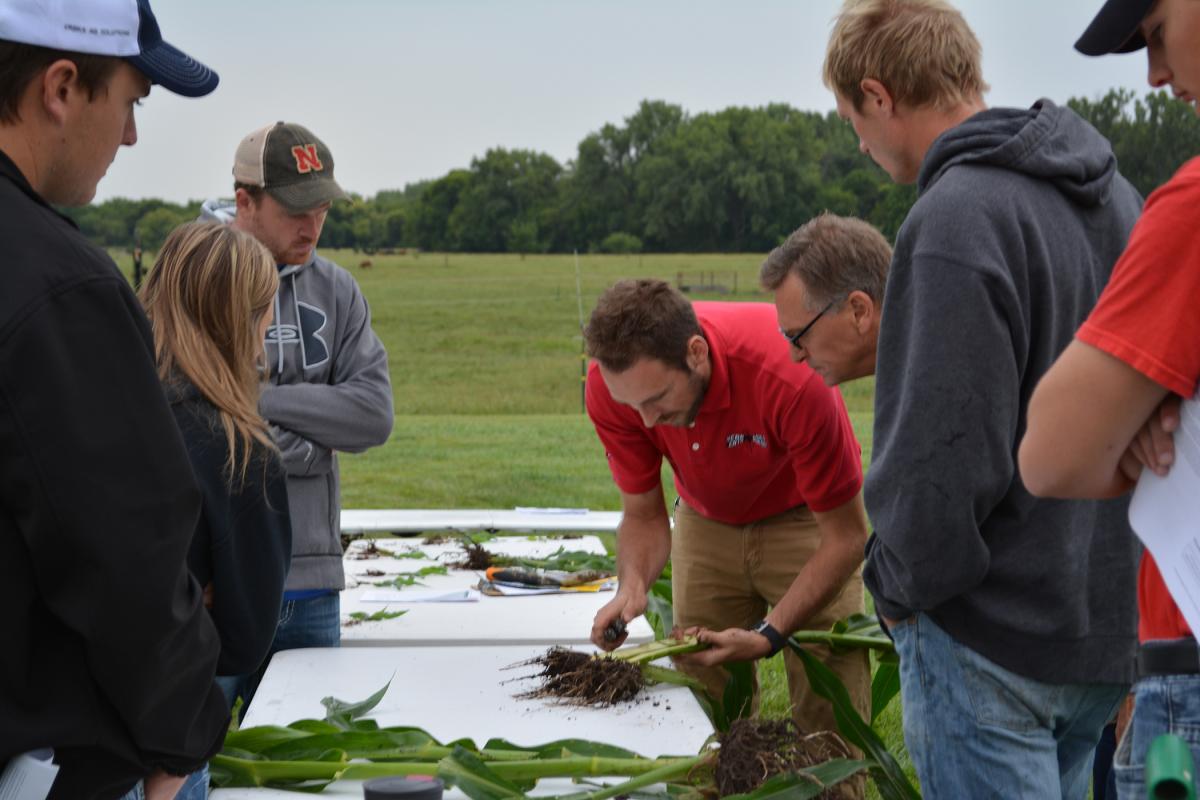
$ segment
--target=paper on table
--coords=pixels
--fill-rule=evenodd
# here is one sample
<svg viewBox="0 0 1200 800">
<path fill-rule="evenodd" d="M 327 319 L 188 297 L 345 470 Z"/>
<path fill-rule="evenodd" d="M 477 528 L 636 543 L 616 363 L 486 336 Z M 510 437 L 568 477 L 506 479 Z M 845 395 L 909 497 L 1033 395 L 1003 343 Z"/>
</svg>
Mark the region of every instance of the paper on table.
<svg viewBox="0 0 1200 800">
<path fill-rule="evenodd" d="M 555 594 L 589 593 L 607 591 L 612 591 L 615 587 L 615 580 L 598 581 L 570 587 L 554 586 L 532 586 L 499 581 L 490 581 L 485 578 L 481 578 L 478 585 L 481 592 L 490 596 L 521 596 Z"/>
<path fill-rule="evenodd" d="M 366 603 L 390 603 L 397 604 L 420 603 L 437 603 L 478 602 L 481 594 L 475 589 L 462 589 L 464 590 L 440 591 L 383 590 L 366 592 L 361 596 L 360 601 Z"/>
<path fill-rule="evenodd" d="M 1161 478 L 1148 470 L 1143 471 L 1134 493 L 1129 512 L 1131 525 L 1153 556 L 1168 590 L 1193 632 L 1200 632 L 1200 400 L 1189 400 L 1182 403 L 1180 425 L 1174 436 L 1175 461 L 1167 476 Z"/>
</svg>

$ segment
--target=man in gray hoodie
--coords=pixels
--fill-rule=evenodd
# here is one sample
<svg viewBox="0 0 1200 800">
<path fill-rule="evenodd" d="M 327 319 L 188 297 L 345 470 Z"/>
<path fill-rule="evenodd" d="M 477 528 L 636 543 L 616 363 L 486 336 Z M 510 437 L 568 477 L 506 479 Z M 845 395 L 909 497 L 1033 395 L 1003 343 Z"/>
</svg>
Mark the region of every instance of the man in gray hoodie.
<svg viewBox="0 0 1200 800">
<path fill-rule="evenodd" d="M 1049 502 L 1031 497 L 1016 474 L 1016 453 L 1032 388 L 1067 344 L 1099 295 L 1140 211 L 1140 196 L 1119 173 L 1109 144 L 1075 114 L 1044 99 L 1028 109 L 986 109 L 978 43 L 959 13 L 940 0 L 850 0 L 835 21 L 823 72 L 842 116 L 851 122 L 865 151 L 899 183 L 917 183 L 918 198 L 897 236 L 878 335 L 874 452 L 864 494 L 875 532 L 868 544 L 864 578 L 900 653 L 905 739 L 927 797 L 1085 797 L 1090 753 L 1133 678 L 1135 545 L 1122 501 Z"/>
<path fill-rule="evenodd" d="M 262 392 L 260 411 L 270 423 L 285 466 L 293 535 L 292 557 L 279 624 L 270 654 L 287 649 L 337 646 L 340 642 L 340 590 L 344 588 L 340 531 L 340 505 L 337 451 L 359 452 L 386 442 L 395 420 L 386 351 L 370 324 L 370 310 L 355 280 L 344 268 L 314 253 L 330 204 L 345 195 L 334 179 L 334 160 L 325 144 L 301 125 L 279 122 L 247 134 L 235 152 L 235 204 L 205 203 L 203 217 L 224 221 L 255 236 L 270 249 L 279 267 L 280 285 L 275 302 L 274 323 L 268 328 L 265 345 L 270 380 Z M 248 703 L 265 668 L 265 661 L 256 674 L 224 683 L 231 702 L 239 693 Z"/>
</svg>

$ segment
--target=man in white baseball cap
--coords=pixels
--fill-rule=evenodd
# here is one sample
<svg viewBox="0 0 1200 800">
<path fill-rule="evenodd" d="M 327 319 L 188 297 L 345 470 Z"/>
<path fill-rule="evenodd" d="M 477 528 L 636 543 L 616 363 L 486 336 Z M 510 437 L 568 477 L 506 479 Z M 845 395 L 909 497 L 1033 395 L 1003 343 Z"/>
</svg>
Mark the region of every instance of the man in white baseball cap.
<svg viewBox="0 0 1200 800">
<path fill-rule="evenodd" d="M 78 800 L 113 800 L 131 793 L 147 798 L 172 798 L 221 746 L 228 717 L 224 696 L 213 680 L 220 642 L 184 560 L 198 519 L 200 498 L 182 441 L 158 381 L 151 330 L 137 300 L 110 258 L 52 206 L 87 204 L 120 147 L 137 141 L 134 109 L 155 83 L 187 97 L 208 94 L 217 85 L 217 74 L 165 43 L 146 0 L 0 0 L 0 258 L 5 284 L 0 294 L 0 607 L 5 610 L 0 651 L 0 774 L 13 778 L 31 762 L 21 754 L 52 748 L 56 775 L 32 793 L 29 779 L 17 796 Z"/>
</svg>

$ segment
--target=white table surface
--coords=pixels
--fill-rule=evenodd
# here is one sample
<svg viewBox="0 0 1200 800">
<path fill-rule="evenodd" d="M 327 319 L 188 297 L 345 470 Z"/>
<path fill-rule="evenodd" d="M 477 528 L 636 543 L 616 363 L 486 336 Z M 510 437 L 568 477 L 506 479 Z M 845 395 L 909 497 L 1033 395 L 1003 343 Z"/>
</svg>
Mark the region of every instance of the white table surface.
<svg viewBox="0 0 1200 800">
<path fill-rule="evenodd" d="M 561 531 L 565 532 L 616 531 L 622 512 L 593 511 L 585 509 L 528 509 L 345 509 L 341 511 L 341 531 L 348 534 L 374 532 L 398 533 L 449 530 L 490 530 L 544 532 Z"/>
<path fill-rule="evenodd" d="M 389 588 L 374 586 L 401 573 L 416 572 L 423 566 L 448 563 L 461 557 L 461 546 L 455 542 L 426 545 L 419 537 L 374 539 L 375 548 L 389 552 L 419 551 L 430 559 L 395 558 L 387 555 L 365 559 L 357 557 L 367 550 L 368 541 L 353 541 L 344 560 L 347 589 L 341 593 L 342 646 L 532 645 L 587 645 L 595 613 L 615 596 L 614 591 L 507 597 L 480 596 L 476 603 L 390 603 L 363 602 L 364 595 Z M 584 536 L 577 539 L 537 538 L 500 536 L 482 544 L 492 552 L 525 557 L 547 556 L 560 548 L 604 554 L 605 548 L 597 536 Z M 483 573 L 466 570 L 450 570 L 449 574 L 420 577 L 421 584 L 396 590 L 398 594 L 461 590 L 476 586 Z M 654 632 L 642 616 L 629 625 L 629 644 L 651 641 Z M 349 624 L 351 612 L 368 613 L 405 610 L 402 617 Z M 367 575 L 368 570 L 383 574 Z"/>
<path fill-rule="evenodd" d="M 529 667 L 505 671 L 501 668 L 539 655 L 545 648 L 536 646 L 495 646 L 491 647 L 359 648 L 293 650 L 279 653 L 272 660 L 242 725 L 285 725 L 302 718 L 323 718 L 325 711 L 319 700 L 331 695 L 347 701 L 361 701 L 391 681 L 389 691 L 369 715 L 382 726 L 407 725 L 420 727 L 442 742 L 469 736 L 480 747 L 490 738 L 502 737 L 518 745 L 536 745 L 563 738 L 581 738 L 618 745 L 647 757 L 696 754 L 713 730 L 696 700 L 686 688 L 661 685 L 646 690 L 643 701 L 601 709 L 560 705 L 549 701 L 517 699 L 513 696 L 532 687 Z M 214 800 L 296 797 L 295 793 L 262 789 L 229 789 L 212 792 Z M 327 788 L 323 796 L 362 798 L 361 782 L 339 782 Z M 569 785 L 566 781 L 542 782 L 538 793 L 564 793 Z M 461 792 L 451 791 L 447 798 L 462 798 Z"/>
<path fill-rule="evenodd" d="M 403 572 L 414 572 L 424 566 L 449 564 L 461 561 L 465 556 L 460 539 L 431 544 L 425 543 L 421 537 L 410 537 L 359 539 L 351 542 L 344 557 L 344 567 L 349 587 L 351 577 L 362 576 L 369 571 L 393 575 Z M 479 543 L 491 553 L 527 558 L 546 558 L 561 548 L 565 551 L 580 551 L 601 555 L 607 552 L 599 536 L 583 535 L 574 538 L 504 535 Z M 392 553 L 403 554 L 419 553 L 429 558 L 393 557 Z M 373 557 L 366 555 L 372 544 L 380 553 Z M 371 580 L 382 580 L 379 576 L 371 575 Z"/>
</svg>

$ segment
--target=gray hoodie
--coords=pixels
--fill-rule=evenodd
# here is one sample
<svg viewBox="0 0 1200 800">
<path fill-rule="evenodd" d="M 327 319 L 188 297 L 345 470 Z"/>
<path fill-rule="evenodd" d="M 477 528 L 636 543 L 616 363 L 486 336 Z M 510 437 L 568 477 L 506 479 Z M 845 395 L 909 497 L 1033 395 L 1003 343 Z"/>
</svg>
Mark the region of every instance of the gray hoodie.
<svg viewBox="0 0 1200 800">
<path fill-rule="evenodd" d="M 941 135 L 927 152 L 918 177 L 918 199 L 899 232 L 884 302 L 878 348 L 873 461 L 865 484 L 865 500 L 874 529 L 863 576 L 881 614 L 897 620 L 922 610 L 959 642 L 1012 672 L 1049 683 L 1123 683 L 1131 681 L 1136 630 L 1135 581 L 1138 547 L 1127 523 L 1127 502 L 1035 500 L 1023 487 L 1015 464 L 1031 391 L 1093 307 L 1140 211 L 1141 197 L 1118 172 L 1110 144 L 1076 114 L 1043 99 L 1031 109 L 988 109 Z"/>
<path fill-rule="evenodd" d="M 280 286 L 275 301 L 275 318 L 266 335 L 266 352 L 271 374 L 260 399 L 260 411 L 271 424 L 285 467 L 293 538 L 292 560 L 285 591 L 344 588 L 340 534 L 340 494 L 338 465 L 335 451 L 360 452 L 387 441 L 393 425 L 394 413 L 386 351 L 371 327 L 369 308 L 354 278 L 346 270 L 314 253 L 304 265 L 280 265 Z M 208 200 L 203 206 L 201 218 L 229 223 L 237 212 L 231 204 Z"/>
</svg>

